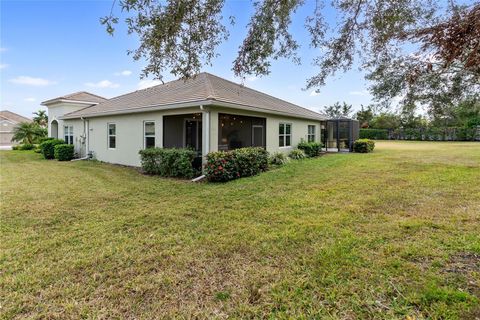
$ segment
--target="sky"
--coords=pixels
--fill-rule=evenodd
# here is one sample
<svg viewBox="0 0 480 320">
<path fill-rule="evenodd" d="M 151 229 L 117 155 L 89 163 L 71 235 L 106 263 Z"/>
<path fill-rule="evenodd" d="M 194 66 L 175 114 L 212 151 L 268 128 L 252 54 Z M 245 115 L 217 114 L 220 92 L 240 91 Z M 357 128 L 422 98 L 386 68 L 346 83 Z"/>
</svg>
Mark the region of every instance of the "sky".
<svg viewBox="0 0 480 320">
<path fill-rule="evenodd" d="M 31 118 L 32 112 L 45 108 L 39 104 L 46 100 L 78 91 L 87 91 L 109 98 L 147 87 L 159 83 L 152 79 L 140 79 L 141 70 L 145 65 L 145 61 L 135 61 L 126 53 L 139 45 L 137 35 L 128 35 L 122 19 L 113 37 L 108 34 L 98 19 L 109 14 L 113 0 L 58 1 L 20 0 L 0 0 L 0 109 L 9 110 Z M 309 36 L 304 27 L 304 18 L 313 11 L 314 1 L 306 1 L 306 5 L 294 15 L 291 31 L 301 46 L 298 52 L 303 64 L 297 65 L 286 59 L 273 61 L 270 75 L 260 77 L 249 77 L 243 82 L 246 86 L 316 111 L 341 100 L 353 105 L 356 110 L 370 102 L 371 98 L 367 91 L 368 84 L 361 71 L 355 69 L 329 78 L 326 85 L 317 93 L 312 90 L 304 90 L 307 79 L 319 71 L 312 64 L 313 58 L 321 54 L 320 50 L 309 47 Z M 241 79 L 235 78 L 231 69 L 239 47 L 246 33 L 246 26 L 253 9 L 250 1 L 237 1 L 227 0 L 223 13 L 225 17 L 235 15 L 236 25 L 229 28 L 230 38 L 218 47 L 219 57 L 213 60 L 211 66 L 205 66 L 202 70 L 240 83 Z M 326 17 L 332 22 L 335 18 L 335 12 L 327 12 Z M 116 6 L 113 11 L 121 16 L 120 8 Z M 165 79 L 174 80 L 173 76 L 166 74 Z"/>
</svg>

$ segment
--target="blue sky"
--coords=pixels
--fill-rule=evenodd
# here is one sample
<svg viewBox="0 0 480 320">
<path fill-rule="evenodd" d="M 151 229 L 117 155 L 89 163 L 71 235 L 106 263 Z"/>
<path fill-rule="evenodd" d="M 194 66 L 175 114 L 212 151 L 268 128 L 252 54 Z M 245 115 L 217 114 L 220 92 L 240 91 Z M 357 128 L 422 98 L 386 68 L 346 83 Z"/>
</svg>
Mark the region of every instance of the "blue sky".
<svg viewBox="0 0 480 320">
<path fill-rule="evenodd" d="M 99 24 L 99 18 L 109 13 L 113 0 L 95 1 L 10 1 L 1 0 L 0 5 L 0 109 L 7 109 L 26 116 L 41 108 L 40 102 L 55 97 L 78 91 L 88 91 L 108 98 L 136 90 L 153 83 L 151 79 L 140 80 L 140 71 L 145 63 L 141 61 L 136 62 L 126 54 L 128 49 L 136 49 L 138 42 L 135 35 L 127 35 L 125 26 L 120 23 L 114 37 L 107 34 L 103 26 Z M 303 90 L 307 79 L 318 71 L 312 65 L 312 60 L 320 51 L 308 47 L 308 35 L 303 26 L 305 16 L 312 12 L 313 1 L 307 1 L 306 6 L 302 7 L 294 17 L 292 32 L 301 46 L 299 53 L 303 63 L 298 66 L 287 60 L 273 61 L 270 75 L 259 78 L 248 78 L 244 85 L 317 111 L 324 106 L 339 101 L 346 101 L 358 109 L 361 104 L 369 104 L 371 97 L 366 91 L 368 85 L 363 78 L 363 74 L 356 69 L 329 79 L 327 86 L 323 87 L 319 94 Z M 219 57 L 213 61 L 212 66 L 205 66 L 204 70 L 225 78 L 239 82 L 241 80 L 233 78 L 232 63 L 245 33 L 249 15 L 253 11 L 250 1 L 227 1 L 224 16 L 236 15 L 236 25 L 230 29 L 230 38 L 218 48 Z M 334 19 L 334 12 L 329 12 L 328 19 Z M 117 6 L 116 13 L 121 12 Z M 173 80 L 172 76 L 166 77 Z"/>
</svg>

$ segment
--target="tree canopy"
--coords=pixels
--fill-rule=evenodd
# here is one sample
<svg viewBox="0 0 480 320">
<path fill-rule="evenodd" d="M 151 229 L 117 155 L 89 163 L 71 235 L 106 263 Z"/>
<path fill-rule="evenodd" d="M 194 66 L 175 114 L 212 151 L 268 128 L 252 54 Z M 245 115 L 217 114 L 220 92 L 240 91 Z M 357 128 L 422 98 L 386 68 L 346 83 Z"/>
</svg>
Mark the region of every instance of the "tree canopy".
<svg viewBox="0 0 480 320">
<path fill-rule="evenodd" d="M 349 117 L 352 111 L 352 105 L 347 104 L 346 102 L 340 103 L 341 102 L 337 102 L 330 106 L 324 106 L 322 112 L 330 118 L 334 118 Z"/>
<path fill-rule="evenodd" d="M 312 62 L 316 69 L 315 74 L 306 80 L 306 88 L 320 89 L 329 77 L 339 72 L 351 69 L 356 62 L 367 74 L 367 79 L 373 82 L 371 90 L 377 100 L 387 105 L 396 99 L 406 108 L 413 108 L 420 104 L 426 104 L 431 108 L 457 103 L 467 97 L 478 98 L 480 90 L 480 4 L 475 2 L 459 5 L 453 0 L 442 5 L 433 0 L 331 0 L 316 0 L 313 12 L 305 18 L 305 32 L 310 35 L 310 47 L 319 49 L 320 53 Z M 130 52 L 135 60 L 146 59 L 147 63 L 141 76 L 152 75 L 160 80 L 168 72 L 185 79 L 199 73 L 204 65 L 209 65 L 217 55 L 216 48 L 230 36 L 222 13 L 226 0 L 122 0 L 119 7 L 129 16 L 125 19 L 129 33 L 136 33 L 140 38 L 140 46 Z M 247 26 L 247 33 L 232 64 L 235 75 L 242 77 L 249 75 L 261 76 L 269 74 L 272 61 L 281 58 L 291 59 L 295 63 L 301 63 L 297 52 L 300 45 L 290 31 L 293 13 L 306 4 L 306 0 L 255 0 L 253 13 Z M 113 0 L 112 12 L 100 20 L 112 35 L 119 20 L 115 14 L 116 2 Z M 338 17 L 332 24 L 326 17 L 326 11 L 333 8 Z M 234 17 L 230 17 L 229 22 L 234 23 Z"/>
</svg>

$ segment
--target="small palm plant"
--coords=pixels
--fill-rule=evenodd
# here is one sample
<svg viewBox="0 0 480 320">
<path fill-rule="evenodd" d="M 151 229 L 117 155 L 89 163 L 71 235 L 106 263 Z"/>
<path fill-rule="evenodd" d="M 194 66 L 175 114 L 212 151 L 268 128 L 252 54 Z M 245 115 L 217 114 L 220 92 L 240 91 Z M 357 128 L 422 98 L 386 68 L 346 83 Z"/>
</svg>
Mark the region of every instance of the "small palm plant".
<svg viewBox="0 0 480 320">
<path fill-rule="evenodd" d="M 48 123 L 48 116 L 45 110 L 39 110 L 35 112 L 32 113 L 36 116 L 33 119 L 34 123 L 38 124 L 39 126 L 44 128 L 47 127 Z"/>
<path fill-rule="evenodd" d="M 12 142 L 14 141 L 28 144 L 32 144 L 36 142 L 41 138 L 47 135 L 46 129 L 41 127 L 37 123 L 29 122 L 21 122 L 14 128 L 13 133 Z"/>
</svg>

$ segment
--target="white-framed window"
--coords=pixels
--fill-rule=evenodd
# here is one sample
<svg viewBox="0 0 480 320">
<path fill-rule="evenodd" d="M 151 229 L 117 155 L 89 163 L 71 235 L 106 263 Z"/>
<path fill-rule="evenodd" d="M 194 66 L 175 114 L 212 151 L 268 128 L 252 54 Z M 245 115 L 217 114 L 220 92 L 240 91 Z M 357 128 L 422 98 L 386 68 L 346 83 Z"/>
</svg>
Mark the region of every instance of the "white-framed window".
<svg viewBox="0 0 480 320">
<path fill-rule="evenodd" d="M 115 149 L 116 147 L 116 124 L 114 123 L 108 123 L 107 125 L 108 135 L 107 140 L 108 138 L 108 148 L 111 149 Z"/>
<path fill-rule="evenodd" d="M 291 133 L 292 125 L 289 123 L 280 123 L 279 126 L 279 147 L 287 147 L 291 146 Z"/>
<path fill-rule="evenodd" d="M 308 129 L 307 140 L 309 142 L 315 142 L 316 138 L 316 126 L 314 125 L 308 125 Z"/>
<path fill-rule="evenodd" d="M 66 144 L 73 144 L 73 126 L 64 126 L 64 140 Z"/>
<path fill-rule="evenodd" d="M 144 121 L 144 148 L 154 148 L 155 146 L 155 122 L 153 121 Z"/>
</svg>

